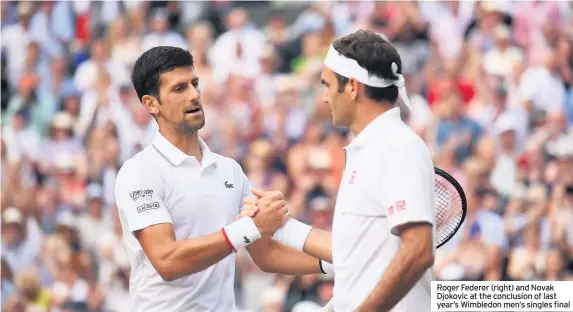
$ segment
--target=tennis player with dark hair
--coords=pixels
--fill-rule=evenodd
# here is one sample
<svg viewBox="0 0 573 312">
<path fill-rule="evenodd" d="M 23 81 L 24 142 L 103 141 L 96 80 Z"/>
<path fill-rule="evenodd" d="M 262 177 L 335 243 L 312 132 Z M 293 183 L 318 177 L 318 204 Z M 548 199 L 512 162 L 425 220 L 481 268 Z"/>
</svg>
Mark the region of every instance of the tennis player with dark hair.
<svg viewBox="0 0 573 312">
<path fill-rule="evenodd" d="M 401 71 L 401 59 L 395 48 L 380 36 L 368 31 L 359 31 L 334 41 L 325 59 L 321 80 L 325 87 L 325 101 L 331 105 L 334 126 L 350 129 L 355 137 L 346 149 L 346 163 L 336 202 L 332 233 L 316 230 L 291 218 L 274 236 L 276 240 L 304 251 L 326 261 L 321 261 L 324 269 L 333 270 L 335 276 L 334 297 L 325 310 L 333 311 L 378 311 L 411 312 L 430 311 L 431 281 L 435 250 L 435 215 L 434 168 L 430 154 L 423 140 L 401 120 L 400 112 L 410 108 Z M 256 212 L 258 203 L 255 198 L 247 198 L 245 208 Z M 308 233 L 307 237 L 301 237 L 299 233 Z M 256 192 L 259 197 L 265 194 Z"/>
<path fill-rule="evenodd" d="M 247 247 L 258 266 L 267 271 L 275 270 L 290 274 L 307 274 L 321 272 L 318 259 L 279 244 L 273 244 L 273 249 L 268 252 L 252 252 L 258 248 L 265 248 L 271 240 L 270 236 L 288 220 L 288 212 L 280 192 L 268 192 L 258 202 L 259 211 L 256 216 L 237 219 L 244 198 L 252 194 L 250 183 L 237 162 L 212 152 L 197 133 L 206 123 L 200 99 L 199 78 L 194 74 L 192 54 L 180 48 L 162 46 L 148 50 L 136 61 L 132 75 L 133 84 L 141 102 L 156 119 L 160 130 L 151 144 L 123 164 L 117 176 L 115 194 L 129 259 L 131 264 L 130 289 L 134 312 L 162 311 L 177 312 L 236 311 L 234 292 L 235 268 L 235 251 Z"/>
</svg>

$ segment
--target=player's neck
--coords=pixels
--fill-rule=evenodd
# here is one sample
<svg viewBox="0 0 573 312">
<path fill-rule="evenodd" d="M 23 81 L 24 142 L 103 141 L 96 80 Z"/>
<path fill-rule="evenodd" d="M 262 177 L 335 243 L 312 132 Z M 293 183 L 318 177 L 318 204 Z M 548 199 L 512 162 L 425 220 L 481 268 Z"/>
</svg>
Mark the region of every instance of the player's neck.
<svg viewBox="0 0 573 312">
<path fill-rule="evenodd" d="M 200 149 L 199 142 L 198 132 L 196 131 L 192 133 L 187 133 L 175 130 L 168 127 L 164 127 L 159 130 L 162 135 L 172 144 L 177 148 L 189 156 L 194 156 L 200 163 L 202 160 L 202 153 Z"/>
<path fill-rule="evenodd" d="M 355 122 L 351 125 L 351 129 L 352 133 L 356 136 L 369 124 L 381 115 L 387 111 L 393 108 L 393 106 L 389 106 L 385 105 L 376 104 L 374 105 L 367 105 L 369 106 L 364 105 L 362 110 L 356 114 Z"/>
</svg>

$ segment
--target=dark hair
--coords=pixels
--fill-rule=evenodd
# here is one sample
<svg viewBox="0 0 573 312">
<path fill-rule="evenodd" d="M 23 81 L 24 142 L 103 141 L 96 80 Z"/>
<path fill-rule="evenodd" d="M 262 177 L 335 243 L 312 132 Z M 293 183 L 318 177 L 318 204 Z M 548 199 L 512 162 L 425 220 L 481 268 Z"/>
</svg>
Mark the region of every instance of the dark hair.
<svg viewBox="0 0 573 312">
<path fill-rule="evenodd" d="M 189 51 L 177 47 L 165 46 L 160 46 L 151 49 L 142 54 L 137 60 L 135 64 L 131 75 L 131 79 L 139 99 L 141 101 L 144 95 L 151 95 L 159 98 L 160 75 L 179 67 L 193 67 L 193 57 Z"/>
<path fill-rule="evenodd" d="M 395 62 L 398 67 L 398 73 L 402 72 L 402 65 L 400 57 L 396 49 L 387 41 L 380 36 L 370 31 L 358 30 L 358 31 L 338 39 L 333 44 L 334 49 L 344 56 L 355 60 L 359 65 L 367 70 L 370 75 L 375 75 L 381 78 L 394 80 L 399 78 L 392 72 L 391 64 Z M 369 86 L 365 86 L 365 92 L 367 97 L 375 101 L 386 101 L 391 103 L 395 103 L 398 97 L 398 88 L 394 85 L 384 88 L 380 88 Z M 346 84 L 349 80 L 348 78 L 335 73 L 338 81 L 338 91 L 341 92 Z"/>
</svg>

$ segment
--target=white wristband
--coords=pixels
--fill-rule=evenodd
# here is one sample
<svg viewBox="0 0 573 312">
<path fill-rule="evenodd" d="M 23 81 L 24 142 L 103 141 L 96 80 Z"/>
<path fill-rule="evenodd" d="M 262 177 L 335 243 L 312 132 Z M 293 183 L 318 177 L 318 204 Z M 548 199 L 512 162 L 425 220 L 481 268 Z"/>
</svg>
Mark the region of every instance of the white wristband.
<svg viewBox="0 0 573 312">
<path fill-rule="evenodd" d="M 284 226 L 276 230 L 272 238 L 274 240 L 291 247 L 297 250 L 302 251 L 307 238 L 311 231 L 312 227 L 297 220 L 291 218 L 286 222 Z"/>
<path fill-rule="evenodd" d="M 319 260 L 320 268 L 323 274 L 334 274 L 334 269 L 333 264 L 323 260 Z"/>
<path fill-rule="evenodd" d="M 233 250 L 235 252 L 250 244 L 260 238 L 262 237 L 259 231 L 252 218 L 248 217 L 244 217 L 240 219 L 223 228 L 223 233 L 227 240 L 227 242 Z"/>
</svg>

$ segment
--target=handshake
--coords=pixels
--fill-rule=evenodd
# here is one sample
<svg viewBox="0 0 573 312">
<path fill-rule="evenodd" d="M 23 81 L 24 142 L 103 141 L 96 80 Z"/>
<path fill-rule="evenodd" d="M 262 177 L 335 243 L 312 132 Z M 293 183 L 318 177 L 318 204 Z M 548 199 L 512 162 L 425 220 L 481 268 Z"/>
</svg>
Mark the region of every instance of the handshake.
<svg viewBox="0 0 573 312">
<path fill-rule="evenodd" d="M 251 217 L 262 236 L 272 236 L 276 230 L 284 226 L 290 218 L 284 195 L 278 191 L 273 191 L 265 192 L 258 190 L 253 190 L 252 192 L 254 196 L 245 197 L 243 200 L 243 206 L 241 212 L 237 217 L 237 219 L 244 217 Z"/>
<path fill-rule="evenodd" d="M 223 233 L 233 251 L 236 251 L 262 237 L 272 237 L 273 240 L 301 251 L 303 250 L 306 240 L 312 229 L 312 227 L 296 220 L 297 219 L 290 218 L 286 202 L 282 193 L 278 191 L 265 192 L 258 190 L 252 190 L 253 196 L 244 198 L 243 205 L 241 213 L 237 216 L 237 220 L 224 228 Z"/>
<path fill-rule="evenodd" d="M 299 251 L 303 251 L 304 245 L 312 227 L 296 220 L 290 218 L 289 214 L 283 194 L 278 191 L 263 192 L 259 190 L 252 190 L 254 196 L 244 197 L 242 211 L 236 218 L 250 217 L 253 221 L 262 236 L 272 236 L 272 239 Z M 319 312 L 334 312 L 334 307 L 332 299 Z M 333 273 L 332 265 L 321 260 L 321 270 Z"/>
</svg>

